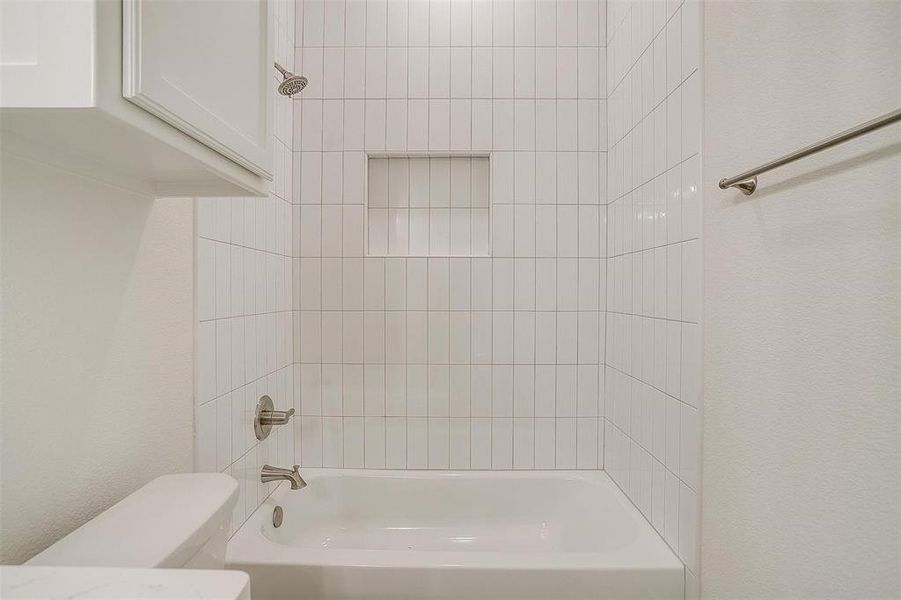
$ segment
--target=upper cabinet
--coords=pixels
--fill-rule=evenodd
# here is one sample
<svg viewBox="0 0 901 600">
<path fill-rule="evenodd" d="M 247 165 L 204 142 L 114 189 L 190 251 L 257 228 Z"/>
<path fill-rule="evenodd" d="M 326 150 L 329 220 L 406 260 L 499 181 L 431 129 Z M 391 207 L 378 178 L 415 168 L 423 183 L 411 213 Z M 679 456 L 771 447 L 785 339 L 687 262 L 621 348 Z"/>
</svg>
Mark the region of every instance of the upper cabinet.
<svg viewBox="0 0 901 600">
<path fill-rule="evenodd" d="M 204 0 L 174 2 L 155 0 L 126 0 L 124 4 L 123 41 L 124 50 L 123 75 L 123 92 L 125 97 L 252 171 L 265 176 L 271 175 L 270 120 L 266 117 L 273 71 L 268 32 L 267 2 L 263 0 L 213 2 Z"/>
<path fill-rule="evenodd" d="M 268 0 L 179 0 L 1 0 L 0 5 L 0 119 L 4 152 L 16 153 L 154 196 L 266 195 L 272 175 L 273 50 Z"/>
</svg>

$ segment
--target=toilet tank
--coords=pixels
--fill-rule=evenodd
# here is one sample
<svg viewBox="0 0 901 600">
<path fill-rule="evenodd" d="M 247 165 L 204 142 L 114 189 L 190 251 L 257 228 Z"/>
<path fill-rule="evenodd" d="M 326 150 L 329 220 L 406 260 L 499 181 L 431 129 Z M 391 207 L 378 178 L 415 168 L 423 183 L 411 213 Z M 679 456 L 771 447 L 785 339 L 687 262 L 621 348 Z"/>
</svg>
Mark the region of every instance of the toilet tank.
<svg viewBox="0 0 901 600">
<path fill-rule="evenodd" d="M 83 566 L 151 568 L 223 568 L 232 511 L 238 497 L 238 483 L 229 475 L 212 473 L 189 473 L 162 476 L 150 482 L 28 561 L 28 565 Z"/>
</svg>

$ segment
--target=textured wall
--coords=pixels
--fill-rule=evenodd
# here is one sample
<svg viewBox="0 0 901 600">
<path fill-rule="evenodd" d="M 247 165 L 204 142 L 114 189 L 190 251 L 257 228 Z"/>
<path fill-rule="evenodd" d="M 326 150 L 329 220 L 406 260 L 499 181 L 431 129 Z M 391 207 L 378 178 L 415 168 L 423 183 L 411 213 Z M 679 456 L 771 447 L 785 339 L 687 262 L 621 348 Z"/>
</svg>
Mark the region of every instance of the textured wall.
<svg viewBox="0 0 901 600">
<path fill-rule="evenodd" d="M 2 404 L 2 490 L 0 494 L 0 562 L 17 563 L 28 558 L 158 475 L 191 470 L 192 406 L 191 402 L 192 210 L 190 199 L 151 200 L 50 168 L 4 156 L 2 164 L 2 371 L 0 377 Z"/>
<path fill-rule="evenodd" d="M 899 451 L 901 244 L 899 189 L 901 180 L 901 127 L 896 125 L 761 176 L 759 190 L 750 198 L 716 189 L 717 180 L 899 107 L 901 96 L 901 4 L 894 2 L 833 3 L 719 2 L 706 4 L 704 193 L 705 335 L 702 592 L 708 598 L 896 598 L 900 596 L 901 474 Z"/>
</svg>

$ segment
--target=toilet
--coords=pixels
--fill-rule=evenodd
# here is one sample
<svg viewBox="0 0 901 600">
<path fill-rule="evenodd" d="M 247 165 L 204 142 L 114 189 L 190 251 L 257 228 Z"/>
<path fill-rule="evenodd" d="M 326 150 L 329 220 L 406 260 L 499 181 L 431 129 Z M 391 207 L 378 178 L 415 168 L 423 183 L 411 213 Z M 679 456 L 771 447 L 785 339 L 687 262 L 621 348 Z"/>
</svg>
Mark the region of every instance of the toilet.
<svg viewBox="0 0 901 600">
<path fill-rule="evenodd" d="M 228 475 L 215 473 L 185 473 L 158 477 L 29 560 L 25 564 L 35 566 L 91 566 L 96 567 L 223 569 L 232 512 L 238 496 L 238 482 Z"/>
</svg>

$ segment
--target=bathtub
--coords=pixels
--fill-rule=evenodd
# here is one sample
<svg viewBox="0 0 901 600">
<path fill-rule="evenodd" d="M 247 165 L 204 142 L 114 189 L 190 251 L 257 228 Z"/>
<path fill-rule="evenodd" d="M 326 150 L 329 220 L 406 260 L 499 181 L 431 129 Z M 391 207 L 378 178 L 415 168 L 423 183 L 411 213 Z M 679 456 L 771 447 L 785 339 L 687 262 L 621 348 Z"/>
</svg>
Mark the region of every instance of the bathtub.
<svg viewBox="0 0 901 600">
<path fill-rule="evenodd" d="M 419 600 L 482 599 L 501 600 L 683 598 L 683 566 L 660 537 L 603 471 L 457 472 L 304 469 L 307 488 L 293 491 L 283 483 L 228 542 L 226 567 L 246 571 L 250 576 L 253 600 L 415 599 Z M 279 528 L 273 527 L 273 509 L 281 505 L 285 519 Z"/>
</svg>

